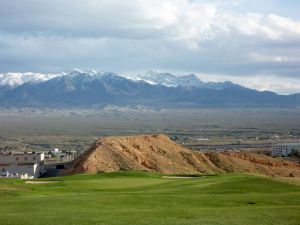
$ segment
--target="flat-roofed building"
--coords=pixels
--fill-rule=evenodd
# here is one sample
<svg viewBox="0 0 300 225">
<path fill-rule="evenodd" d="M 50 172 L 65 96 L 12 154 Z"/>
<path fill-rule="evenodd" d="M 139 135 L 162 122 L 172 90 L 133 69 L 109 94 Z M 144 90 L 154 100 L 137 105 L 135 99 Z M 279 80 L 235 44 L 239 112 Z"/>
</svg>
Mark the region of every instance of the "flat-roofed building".
<svg viewBox="0 0 300 225">
<path fill-rule="evenodd" d="M 272 156 L 277 157 L 275 156 L 284 157 L 291 156 L 293 154 L 297 152 L 300 152 L 300 143 L 280 143 L 282 144 L 277 144 L 273 145 L 272 150 Z"/>
<path fill-rule="evenodd" d="M 44 165 L 44 153 L 27 152 L 23 153 L 17 152 L 14 153 L 12 152 L 8 153 L 0 153 L 0 177 L 26 178 L 33 179 L 31 178 L 36 178 L 40 176 L 45 172 Z"/>
</svg>

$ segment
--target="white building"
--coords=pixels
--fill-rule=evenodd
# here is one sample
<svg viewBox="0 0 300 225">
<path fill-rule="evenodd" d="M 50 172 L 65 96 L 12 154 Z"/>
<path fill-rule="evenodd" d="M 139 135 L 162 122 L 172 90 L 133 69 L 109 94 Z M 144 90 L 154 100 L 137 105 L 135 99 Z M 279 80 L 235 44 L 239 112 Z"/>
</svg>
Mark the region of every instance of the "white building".
<svg viewBox="0 0 300 225">
<path fill-rule="evenodd" d="M 56 148 L 54 150 L 54 154 L 58 155 L 58 154 L 62 152 L 58 150 L 60 149 Z"/>
<path fill-rule="evenodd" d="M 36 178 L 40 176 L 45 172 L 44 165 L 44 153 L 0 153 L 0 177 L 24 178 L 33 179 L 31 178 Z"/>
<path fill-rule="evenodd" d="M 272 156 L 276 157 L 277 156 L 282 157 L 286 157 L 292 155 L 293 152 L 300 152 L 300 143 L 283 143 L 281 144 L 277 144 L 273 145 L 272 150 Z"/>
</svg>

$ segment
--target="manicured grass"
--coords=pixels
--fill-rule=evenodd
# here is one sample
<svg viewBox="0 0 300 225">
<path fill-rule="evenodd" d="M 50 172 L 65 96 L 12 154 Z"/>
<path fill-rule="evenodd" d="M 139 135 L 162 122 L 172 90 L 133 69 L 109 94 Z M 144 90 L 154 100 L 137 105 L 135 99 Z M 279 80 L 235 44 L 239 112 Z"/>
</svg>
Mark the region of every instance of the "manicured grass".
<svg viewBox="0 0 300 225">
<path fill-rule="evenodd" d="M 164 178 L 158 174 L 135 172 L 116 173 L 92 175 L 79 175 L 67 177 L 54 178 L 62 182 L 43 184 L 28 184 L 20 180 L 0 179 L 0 225 L 7 225 L 90 225 L 94 224 L 117 225 L 163 225 L 167 224 L 174 225 L 203 225 L 207 224 L 242 225 L 267 225 L 271 224 L 278 225 L 300 225 L 300 186 L 257 176 L 237 174 L 183 178 Z"/>
</svg>

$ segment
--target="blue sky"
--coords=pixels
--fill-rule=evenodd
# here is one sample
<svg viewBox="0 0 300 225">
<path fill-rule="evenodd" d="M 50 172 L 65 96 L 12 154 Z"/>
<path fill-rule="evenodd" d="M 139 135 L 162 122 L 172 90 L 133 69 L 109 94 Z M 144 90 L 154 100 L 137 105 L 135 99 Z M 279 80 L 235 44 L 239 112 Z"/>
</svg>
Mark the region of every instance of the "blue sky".
<svg viewBox="0 0 300 225">
<path fill-rule="evenodd" d="M 104 70 L 123 73 L 142 73 L 148 70 L 167 71 L 179 74 L 193 73 L 198 74 L 201 79 L 216 81 L 230 80 L 243 85 L 261 90 L 272 90 L 281 93 L 291 93 L 300 92 L 300 12 L 300 1 L 292 0 L 222 0 L 113 0 L 25 0 L 0 0 L 0 73 L 11 72 L 55 72 L 68 70 L 72 68 Z"/>
</svg>

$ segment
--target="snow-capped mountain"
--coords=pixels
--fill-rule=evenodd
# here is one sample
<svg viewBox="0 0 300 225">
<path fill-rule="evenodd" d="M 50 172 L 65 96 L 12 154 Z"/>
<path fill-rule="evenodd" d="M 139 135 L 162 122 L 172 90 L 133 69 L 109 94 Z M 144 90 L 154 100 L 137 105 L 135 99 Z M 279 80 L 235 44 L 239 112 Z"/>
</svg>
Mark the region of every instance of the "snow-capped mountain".
<svg viewBox="0 0 300 225">
<path fill-rule="evenodd" d="M 155 85 L 162 85 L 168 87 L 179 87 L 179 86 L 192 88 L 191 87 L 201 88 L 205 88 L 217 90 L 221 90 L 225 88 L 236 87 L 242 87 L 229 81 L 221 82 L 204 82 L 199 79 L 195 74 L 186 75 L 182 76 L 176 76 L 170 73 L 159 73 L 152 71 L 147 72 L 147 73 L 134 76 L 127 76 L 127 78 L 138 81 L 142 81 Z"/>
<path fill-rule="evenodd" d="M 170 73 L 158 73 L 151 71 L 144 74 L 134 75 L 121 75 L 110 72 L 97 71 L 93 70 L 87 71 L 83 71 L 76 69 L 69 72 L 52 73 L 52 74 L 33 73 L 29 72 L 25 73 L 4 73 L 0 74 L 0 86 L 5 86 L 16 87 L 22 85 L 26 83 L 38 83 L 43 82 L 59 77 L 76 77 L 76 79 L 88 79 L 92 80 L 97 79 L 101 80 L 102 79 L 122 77 L 136 82 L 140 82 L 142 81 L 152 85 L 160 85 L 168 87 L 187 87 L 208 88 L 217 90 L 230 87 L 236 85 L 230 82 L 210 82 L 206 83 L 201 81 L 197 76 L 193 74 L 184 76 L 176 76 Z"/>
<path fill-rule="evenodd" d="M 55 77 L 63 75 L 62 73 L 56 74 L 49 74 L 35 73 L 28 72 L 24 73 L 1 73 L 0 76 L 0 86 L 5 86 L 16 87 L 26 83 L 33 83 L 42 82 L 55 78 Z"/>
<path fill-rule="evenodd" d="M 39 74 L 29 73 L 17 74 L 15 73 L 1 74 L 0 97 L 0 107 L 50 107 L 54 108 L 59 107 L 104 107 L 110 105 L 121 107 L 141 105 L 152 108 L 163 108 L 214 107 L 285 107 L 300 106 L 300 94 L 285 96 L 270 92 L 261 92 L 243 87 L 229 82 L 216 83 L 212 82 L 204 83 L 197 76 L 193 75 L 178 77 L 171 74 L 165 74 L 149 73 L 130 78 L 116 74 L 108 72 L 86 71 L 74 70 L 68 73 L 48 74 Z"/>
<path fill-rule="evenodd" d="M 15 87 L 28 83 L 38 83 L 47 81 L 57 77 L 61 77 L 68 76 L 70 77 L 75 76 L 81 76 L 81 75 L 85 77 L 88 76 L 94 77 L 94 78 L 102 76 L 104 74 L 103 72 L 99 72 L 92 70 L 86 72 L 77 69 L 73 69 L 73 70 L 69 72 L 51 73 L 45 74 L 47 73 L 33 73 L 29 72 L 23 73 L 0 73 L 0 86 L 6 86 Z"/>
<path fill-rule="evenodd" d="M 72 77 L 77 76 L 88 77 L 86 76 L 97 78 L 98 78 L 106 73 L 104 72 L 100 72 L 92 70 L 88 71 L 82 71 L 77 69 L 73 69 L 73 70 L 69 72 L 51 73 L 47 74 L 43 73 L 34 73 L 30 72 L 20 73 L 11 73 L 13 72 L 5 73 L 0 73 L 0 86 L 5 86 L 16 87 L 22 85 L 26 83 L 37 83 L 44 82 L 50 80 L 54 78 L 67 76 Z"/>
<path fill-rule="evenodd" d="M 102 79 L 110 75 L 112 75 L 119 76 L 119 75 L 109 72 L 98 71 L 92 70 L 86 71 L 82 71 L 78 69 L 73 69 L 73 70 L 69 72 L 51 73 L 47 74 L 41 73 L 34 73 L 30 72 L 20 73 L 11 73 L 13 72 L 5 73 L 0 73 L 0 86 L 4 86 L 15 87 L 20 86 L 27 83 L 40 83 L 51 80 L 55 78 L 62 78 L 64 77 L 75 78 L 79 80 L 82 79 L 88 79 L 92 80 L 97 79 Z"/>
<path fill-rule="evenodd" d="M 155 85 L 162 85 L 168 87 L 176 87 L 180 86 L 185 87 L 204 87 L 205 83 L 200 80 L 197 76 L 193 74 L 184 76 L 176 76 L 170 73 L 159 73 L 152 71 L 146 72 L 148 73 L 143 74 L 127 76 L 127 78 L 138 81 L 142 81 Z"/>
</svg>

